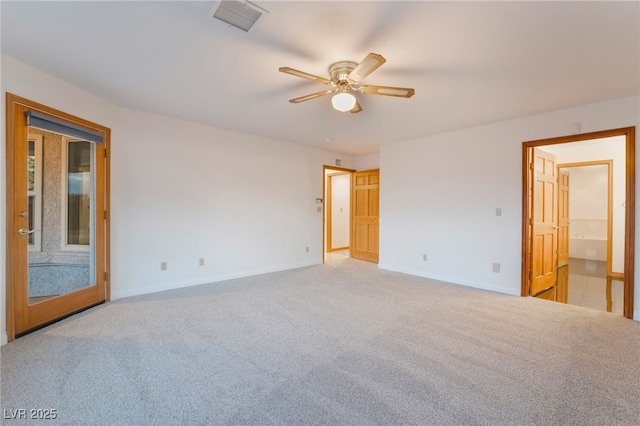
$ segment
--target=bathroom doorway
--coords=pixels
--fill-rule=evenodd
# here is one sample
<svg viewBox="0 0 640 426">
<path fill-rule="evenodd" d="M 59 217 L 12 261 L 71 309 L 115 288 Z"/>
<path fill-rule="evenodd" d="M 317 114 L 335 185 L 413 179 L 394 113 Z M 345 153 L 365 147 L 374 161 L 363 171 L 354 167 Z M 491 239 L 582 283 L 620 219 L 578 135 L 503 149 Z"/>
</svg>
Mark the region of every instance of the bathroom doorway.
<svg viewBox="0 0 640 426">
<path fill-rule="evenodd" d="M 598 286 L 603 289 L 597 303 L 601 309 L 619 313 L 633 319 L 635 208 L 635 129 L 634 127 L 527 142 L 523 142 L 523 234 L 522 295 L 538 297 L 565 303 L 569 302 L 569 288 L 567 284 L 573 275 L 582 276 L 584 289 L 580 297 L 574 290 L 571 300 L 590 298 Z M 574 238 L 574 254 L 570 253 L 571 218 L 561 215 L 558 207 L 564 200 L 559 196 L 564 187 L 570 184 L 563 181 L 567 167 L 557 167 L 581 163 L 593 163 L 609 164 L 612 172 L 608 179 L 612 200 L 605 209 L 610 220 L 593 217 L 574 217 L 573 233 L 583 238 Z M 593 182 L 586 185 L 586 190 L 591 191 Z M 581 248 L 578 239 L 587 240 Z M 575 249 L 584 253 L 578 257 Z M 597 260 L 604 254 L 606 260 Z M 608 235 L 602 239 L 602 231 Z"/>
</svg>

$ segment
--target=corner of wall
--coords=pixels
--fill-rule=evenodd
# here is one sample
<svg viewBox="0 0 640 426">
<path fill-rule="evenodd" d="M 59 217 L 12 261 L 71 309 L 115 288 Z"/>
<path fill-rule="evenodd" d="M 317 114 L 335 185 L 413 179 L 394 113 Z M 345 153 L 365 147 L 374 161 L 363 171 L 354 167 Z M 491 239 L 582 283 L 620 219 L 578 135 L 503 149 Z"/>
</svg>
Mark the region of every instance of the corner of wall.
<svg viewBox="0 0 640 426">
<path fill-rule="evenodd" d="M 379 152 L 374 153 L 362 155 L 355 157 L 355 170 L 369 170 L 376 169 L 380 168 L 380 156 Z"/>
</svg>

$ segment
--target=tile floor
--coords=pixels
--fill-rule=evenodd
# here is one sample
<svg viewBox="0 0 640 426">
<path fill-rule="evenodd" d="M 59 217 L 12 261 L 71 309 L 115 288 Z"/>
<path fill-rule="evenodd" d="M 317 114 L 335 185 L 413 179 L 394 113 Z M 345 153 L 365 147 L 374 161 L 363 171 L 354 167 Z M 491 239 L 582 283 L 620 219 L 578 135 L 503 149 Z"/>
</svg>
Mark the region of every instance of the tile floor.
<svg viewBox="0 0 640 426">
<path fill-rule="evenodd" d="M 349 258 L 349 249 L 344 249 L 346 250 L 342 250 L 330 252 L 325 253 L 325 261 L 326 263 L 343 260 Z"/>
<path fill-rule="evenodd" d="M 611 312 L 619 315 L 623 315 L 623 281 L 620 280 L 608 279 L 606 274 L 606 262 L 571 258 L 569 264 L 568 304 L 574 305 Z M 608 298 L 607 283 L 608 280 L 610 281 L 610 295 Z M 607 308 L 610 304 L 610 310 Z"/>
</svg>

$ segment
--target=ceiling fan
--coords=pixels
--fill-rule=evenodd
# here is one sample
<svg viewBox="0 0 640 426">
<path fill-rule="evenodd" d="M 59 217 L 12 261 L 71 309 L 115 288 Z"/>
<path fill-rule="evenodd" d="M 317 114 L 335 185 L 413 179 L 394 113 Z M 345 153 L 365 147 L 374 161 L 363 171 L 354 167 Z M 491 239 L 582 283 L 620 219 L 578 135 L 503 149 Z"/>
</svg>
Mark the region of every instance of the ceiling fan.
<svg viewBox="0 0 640 426">
<path fill-rule="evenodd" d="M 314 81 L 332 87 L 330 89 L 288 100 L 292 103 L 298 103 L 321 97 L 335 92 L 332 98 L 332 107 L 341 112 L 357 113 L 362 111 L 362 107 L 356 98 L 351 92 L 358 92 L 368 94 L 409 98 L 415 94 L 414 88 L 408 88 L 384 86 L 362 85 L 361 81 L 376 70 L 387 61 L 380 54 L 370 53 L 359 63 L 345 61 L 334 63 L 329 68 L 330 79 L 325 78 L 287 67 L 280 67 L 278 71 Z"/>
</svg>

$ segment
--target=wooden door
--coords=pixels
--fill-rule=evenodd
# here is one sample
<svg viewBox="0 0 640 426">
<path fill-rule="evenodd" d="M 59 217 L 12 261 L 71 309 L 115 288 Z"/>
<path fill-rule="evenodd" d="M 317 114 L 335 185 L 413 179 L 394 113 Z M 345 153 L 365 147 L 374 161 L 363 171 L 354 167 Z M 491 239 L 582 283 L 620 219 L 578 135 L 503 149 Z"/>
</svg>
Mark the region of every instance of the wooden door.
<svg viewBox="0 0 640 426">
<path fill-rule="evenodd" d="M 555 156 L 539 149 L 535 149 L 533 161 L 533 178 L 532 211 L 533 215 L 532 233 L 531 278 L 530 295 L 535 295 L 554 286 L 556 281 L 557 253 L 557 209 L 556 205 L 557 199 L 557 169 Z"/>
<path fill-rule="evenodd" d="M 558 268 L 569 264 L 569 171 L 558 169 L 558 232 L 557 236 L 558 240 L 558 260 L 557 258 Z"/>
<path fill-rule="evenodd" d="M 108 265 L 108 180 L 107 151 L 109 143 L 109 129 L 8 93 L 7 101 L 7 332 L 9 340 L 53 321 L 107 300 L 109 296 L 107 271 Z"/>
<path fill-rule="evenodd" d="M 352 195 L 352 222 L 351 257 L 358 259 L 377 263 L 379 258 L 379 169 L 374 170 L 364 171 L 354 173 Z"/>
</svg>

